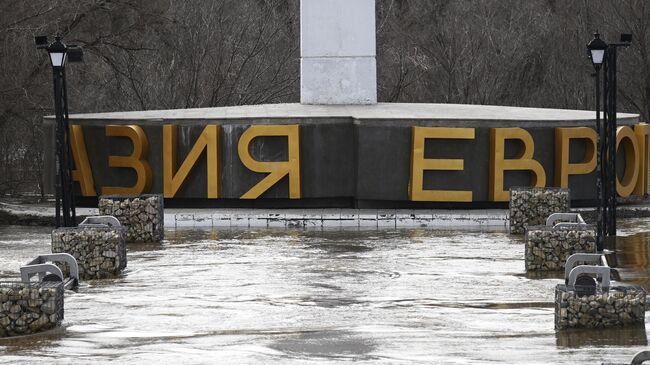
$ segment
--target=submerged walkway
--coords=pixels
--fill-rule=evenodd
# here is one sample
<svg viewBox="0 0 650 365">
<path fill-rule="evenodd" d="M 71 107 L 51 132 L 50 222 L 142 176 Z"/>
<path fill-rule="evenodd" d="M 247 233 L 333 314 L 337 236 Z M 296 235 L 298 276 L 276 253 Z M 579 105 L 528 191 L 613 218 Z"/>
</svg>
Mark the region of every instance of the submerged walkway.
<svg viewBox="0 0 650 365">
<path fill-rule="evenodd" d="M 64 326 L 60 332 L 0 342 L 0 364 L 39 363 L 46 361 L 57 364 L 80 363 L 205 363 L 207 359 L 226 359 L 230 363 L 308 363 L 331 364 L 356 361 L 367 363 L 402 363 L 555 364 L 562 363 L 591 364 L 628 362 L 636 352 L 649 348 L 646 327 L 625 327 L 617 330 L 560 332 L 554 330 L 554 287 L 562 281 L 561 276 L 538 279 L 526 275 L 522 237 L 499 232 L 432 230 L 415 228 L 399 230 L 317 229 L 173 229 L 166 231 L 166 239 L 160 244 L 128 244 L 128 266 L 122 277 L 84 283 L 78 293 L 66 296 Z M 50 229 L 46 227 L 0 227 L 0 278 L 17 278 L 16 269 L 39 253 L 50 250 Z M 648 286 L 650 282 L 648 236 L 643 234 L 617 239 L 616 262 L 622 280 Z M 619 225 L 630 234 L 650 231 L 650 220 L 644 219 Z"/>
</svg>

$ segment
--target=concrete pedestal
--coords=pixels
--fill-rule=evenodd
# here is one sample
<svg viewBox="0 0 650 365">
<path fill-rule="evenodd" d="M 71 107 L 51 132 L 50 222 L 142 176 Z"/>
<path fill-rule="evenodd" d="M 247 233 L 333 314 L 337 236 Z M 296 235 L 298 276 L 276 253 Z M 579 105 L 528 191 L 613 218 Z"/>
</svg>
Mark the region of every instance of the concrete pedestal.
<svg viewBox="0 0 650 365">
<path fill-rule="evenodd" d="M 150 193 L 161 194 L 164 190 L 163 158 L 165 147 L 163 131 L 166 125 L 175 126 L 179 135 L 175 144 L 178 151 L 178 168 L 207 126 L 218 127 L 218 172 L 209 172 L 205 157 L 200 157 L 175 195 L 164 200 L 179 208 L 247 208 L 276 210 L 282 208 L 459 209 L 496 207 L 502 200 L 490 198 L 490 163 L 497 155 L 490 155 L 491 134 L 501 128 L 522 128 L 535 141 L 533 158 L 548 172 L 547 184 L 551 184 L 551 172 L 555 170 L 554 137 L 559 128 L 594 127 L 594 112 L 477 105 L 380 103 L 375 105 L 324 105 L 280 104 L 176 110 L 104 113 L 70 116 L 72 125 L 79 125 L 86 143 L 75 142 L 78 157 L 85 153 L 90 163 L 84 174 L 99 192 L 103 186 L 130 187 L 135 183 L 134 169 L 108 167 L 108 156 L 127 156 L 133 153 L 133 144 L 128 138 L 107 136 L 108 125 L 125 125 L 142 131 L 140 145 L 148 144 L 152 183 Z M 299 128 L 300 199 L 290 199 L 288 178 L 282 178 L 257 199 L 241 199 L 267 175 L 253 171 L 243 164 L 238 146 L 244 133 L 270 124 L 280 126 L 297 124 Z M 460 128 L 471 128 L 475 138 L 471 140 L 440 138 L 426 138 L 424 159 L 433 161 L 443 159 L 463 161 L 463 170 L 428 170 L 423 172 L 422 190 L 460 190 L 472 193 L 472 202 L 456 202 L 446 199 L 415 201 L 409 196 L 409 186 L 412 180 L 413 142 L 416 127 L 448 128 L 450 132 L 458 132 Z M 261 136 L 250 141 L 249 148 L 255 160 L 273 162 L 287 161 L 287 137 Z M 595 173 L 572 175 L 569 183 L 572 201 L 580 202 L 595 199 Z M 512 186 L 528 186 L 532 183 L 530 174 L 506 170 L 502 188 L 505 192 Z M 45 156 L 45 187 L 53 187 L 55 182 L 53 157 Z M 44 146 L 53 150 L 54 120 L 46 117 L 44 129 Z M 638 122 L 638 116 L 620 113 L 619 126 L 627 128 Z M 219 194 L 217 199 L 208 197 L 206 186 L 209 179 L 218 180 Z M 582 156 L 587 152 L 588 142 L 571 144 L 571 155 Z M 525 151 L 518 141 L 508 141 L 508 155 Z M 78 197 L 76 202 L 96 205 L 96 196 Z"/>
</svg>

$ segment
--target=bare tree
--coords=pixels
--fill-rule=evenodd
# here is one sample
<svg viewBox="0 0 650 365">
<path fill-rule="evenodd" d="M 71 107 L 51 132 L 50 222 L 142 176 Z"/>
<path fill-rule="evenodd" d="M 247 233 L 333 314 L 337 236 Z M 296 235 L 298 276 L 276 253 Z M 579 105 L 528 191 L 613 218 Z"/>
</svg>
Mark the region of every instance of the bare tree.
<svg viewBox="0 0 650 365">
<path fill-rule="evenodd" d="M 82 44 L 86 52 L 86 63 L 67 68 L 71 112 L 84 112 L 205 107 L 268 103 L 297 102 L 299 98 L 299 0 L 199 0 L 183 1 L 161 0 L 4 0 L 0 5 L 0 122 L 0 194 L 42 191 L 42 115 L 52 114 L 51 76 L 46 55 L 33 48 L 33 35 L 60 33 L 68 43 Z M 597 29 L 609 40 L 616 40 L 620 32 L 634 32 L 634 45 L 619 56 L 619 110 L 640 113 L 646 122 L 650 117 L 650 4 L 645 0 L 594 0 L 568 1 L 546 0 L 377 0 L 379 100 L 384 101 L 489 104 L 580 109 L 592 109 L 594 104 L 592 69 L 585 55 L 585 45 Z"/>
</svg>

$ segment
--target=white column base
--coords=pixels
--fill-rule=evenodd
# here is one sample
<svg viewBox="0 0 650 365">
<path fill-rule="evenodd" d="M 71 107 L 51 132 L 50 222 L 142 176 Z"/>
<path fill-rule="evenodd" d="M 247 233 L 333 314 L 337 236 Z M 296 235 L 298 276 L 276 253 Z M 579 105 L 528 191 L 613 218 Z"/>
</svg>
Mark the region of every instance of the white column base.
<svg viewBox="0 0 650 365">
<path fill-rule="evenodd" d="M 366 56 L 364 57 L 313 57 L 301 59 L 301 104 L 377 104 L 376 60 L 374 56 Z"/>
</svg>

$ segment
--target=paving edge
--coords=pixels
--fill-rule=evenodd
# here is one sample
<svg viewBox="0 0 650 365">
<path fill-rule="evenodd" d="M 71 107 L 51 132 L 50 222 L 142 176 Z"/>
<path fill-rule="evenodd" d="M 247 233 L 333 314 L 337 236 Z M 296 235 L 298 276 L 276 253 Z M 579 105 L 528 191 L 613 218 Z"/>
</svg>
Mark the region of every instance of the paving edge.
<svg viewBox="0 0 650 365">
<path fill-rule="evenodd" d="M 174 213 L 166 211 L 165 218 L 165 228 L 188 228 L 192 227 L 215 228 L 354 228 L 394 228 L 486 228 L 507 230 L 508 226 L 507 210 L 486 210 L 464 211 L 460 210 L 434 211 L 384 210 L 324 209 L 305 209 L 288 211 L 266 210 L 249 210 L 203 211 L 199 210 Z"/>
<path fill-rule="evenodd" d="M 261 209 L 186 209 L 170 208 L 165 210 L 164 223 L 166 228 L 171 229 L 191 227 L 204 228 L 312 228 L 404 228 L 461 229 L 483 229 L 509 231 L 508 209 L 460 210 L 446 210 L 352 209 L 348 208 L 334 209 L 291 209 L 283 210 Z M 0 202 L 0 225 L 11 225 L 53 226 L 54 222 L 54 207 L 38 207 L 27 205 L 8 204 Z M 641 204 L 619 206 L 617 210 L 620 218 L 633 218 L 650 217 L 650 205 Z M 78 208 L 77 212 L 78 218 L 97 214 L 97 208 Z M 581 213 L 587 219 L 592 220 L 595 212 L 593 208 L 571 209 Z"/>
</svg>

